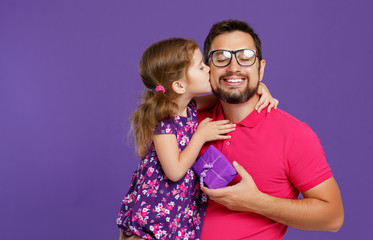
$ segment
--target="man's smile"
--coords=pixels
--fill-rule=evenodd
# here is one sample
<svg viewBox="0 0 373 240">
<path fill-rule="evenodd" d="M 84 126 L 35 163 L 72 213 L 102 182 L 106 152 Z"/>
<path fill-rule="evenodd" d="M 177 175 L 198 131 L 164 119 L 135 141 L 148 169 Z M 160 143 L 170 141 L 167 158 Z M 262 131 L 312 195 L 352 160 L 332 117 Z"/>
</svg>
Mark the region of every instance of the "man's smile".
<svg viewBox="0 0 373 240">
<path fill-rule="evenodd" d="M 240 76 L 230 76 L 228 77 L 222 77 L 221 79 L 221 83 L 223 80 L 224 84 L 224 85 L 229 86 L 239 86 L 243 84 L 247 79 L 246 77 Z"/>
</svg>

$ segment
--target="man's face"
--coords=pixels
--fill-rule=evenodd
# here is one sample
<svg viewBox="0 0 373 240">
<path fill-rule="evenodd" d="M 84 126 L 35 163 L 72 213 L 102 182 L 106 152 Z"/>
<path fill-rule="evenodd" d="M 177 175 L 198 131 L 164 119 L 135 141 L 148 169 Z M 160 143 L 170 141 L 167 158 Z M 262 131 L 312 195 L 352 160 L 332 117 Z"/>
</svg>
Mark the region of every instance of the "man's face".
<svg viewBox="0 0 373 240">
<path fill-rule="evenodd" d="M 245 102 L 256 94 L 259 83 L 263 77 L 265 65 L 265 60 L 261 60 L 259 65 L 259 59 L 251 66 L 242 66 L 238 64 L 234 54 L 230 63 L 227 67 L 215 67 L 210 60 L 210 80 L 212 89 L 217 97 L 221 100 L 228 103 L 233 103 L 233 104 Z M 252 49 L 256 50 L 255 44 L 253 38 L 247 33 L 239 31 L 233 31 L 235 32 L 226 33 L 216 36 L 211 44 L 211 51 L 218 50 L 232 50 L 232 51 L 240 49 Z"/>
</svg>

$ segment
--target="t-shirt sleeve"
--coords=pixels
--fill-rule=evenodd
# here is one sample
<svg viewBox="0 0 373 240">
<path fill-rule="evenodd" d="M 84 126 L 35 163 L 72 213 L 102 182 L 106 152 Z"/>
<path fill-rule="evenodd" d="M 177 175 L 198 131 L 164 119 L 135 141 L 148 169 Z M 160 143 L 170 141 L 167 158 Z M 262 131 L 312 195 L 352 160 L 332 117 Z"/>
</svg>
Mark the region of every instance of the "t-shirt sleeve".
<svg viewBox="0 0 373 240">
<path fill-rule="evenodd" d="M 173 121 L 170 119 L 164 119 L 159 122 L 155 128 L 154 133 L 155 134 L 175 134 L 175 130 Z"/>
<path fill-rule="evenodd" d="M 301 192 L 306 191 L 316 186 L 331 177 L 332 175 L 330 168 L 326 160 L 324 152 L 319 139 L 309 126 L 304 123 L 300 123 L 293 131 L 288 143 L 289 147 L 287 157 L 289 164 L 289 174 L 290 180 L 297 189 Z"/>
</svg>

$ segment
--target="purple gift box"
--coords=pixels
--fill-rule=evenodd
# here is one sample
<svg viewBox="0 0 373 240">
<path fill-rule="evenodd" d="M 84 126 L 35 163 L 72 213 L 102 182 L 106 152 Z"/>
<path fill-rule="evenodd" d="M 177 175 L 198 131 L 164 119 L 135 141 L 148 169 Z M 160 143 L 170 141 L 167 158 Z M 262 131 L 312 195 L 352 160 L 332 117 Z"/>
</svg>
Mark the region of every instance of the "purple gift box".
<svg viewBox="0 0 373 240">
<path fill-rule="evenodd" d="M 212 145 L 210 145 L 206 151 L 200 156 L 194 164 L 193 167 L 194 170 L 200 177 L 201 186 L 207 185 L 207 187 L 213 189 L 225 187 L 234 179 L 237 174 L 235 169 L 222 152 L 220 152 L 217 148 Z"/>
</svg>

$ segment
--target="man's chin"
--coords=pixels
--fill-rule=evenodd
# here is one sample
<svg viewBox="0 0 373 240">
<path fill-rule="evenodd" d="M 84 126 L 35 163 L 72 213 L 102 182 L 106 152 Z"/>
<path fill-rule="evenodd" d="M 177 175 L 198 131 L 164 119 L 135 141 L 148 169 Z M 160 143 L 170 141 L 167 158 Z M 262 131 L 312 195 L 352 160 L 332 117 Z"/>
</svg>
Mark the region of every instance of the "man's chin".
<svg viewBox="0 0 373 240">
<path fill-rule="evenodd" d="M 248 99 L 242 94 L 234 94 L 230 93 L 214 92 L 214 93 L 218 99 L 224 102 L 226 102 L 232 104 L 236 104 L 246 102 Z"/>
<path fill-rule="evenodd" d="M 246 92 L 239 91 L 237 88 L 232 88 L 229 92 L 224 90 L 220 88 L 216 89 L 218 90 L 213 90 L 213 92 L 219 100 L 220 100 L 227 103 L 233 104 L 237 104 L 246 102 L 250 99 L 256 94 L 257 90 L 257 88 L 255 89 L 249 90 L 251 89 L 246 89 Z"/>
</svg>

